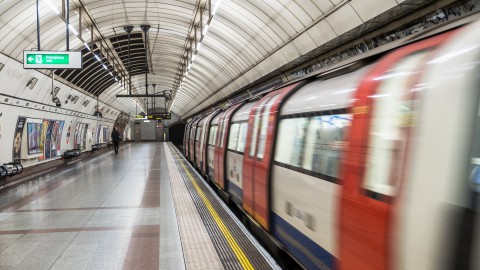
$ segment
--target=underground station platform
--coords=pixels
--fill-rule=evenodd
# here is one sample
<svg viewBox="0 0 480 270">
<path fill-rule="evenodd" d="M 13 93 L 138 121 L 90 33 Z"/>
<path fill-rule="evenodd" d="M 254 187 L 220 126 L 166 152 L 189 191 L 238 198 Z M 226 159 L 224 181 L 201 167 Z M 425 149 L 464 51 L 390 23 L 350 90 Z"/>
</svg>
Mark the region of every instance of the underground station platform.
<svg viewBox="0 0 480 270">
<path fill-rule="evenodd" d="M 52 172 L 37 179 L 2 190 L 0 198 L 0 269 L 281 269 L 277 263 L 249 232 L 226 205 L 196 172 L 171 143 L 156 143 L 123 144 L 117 156 L 111 151 Z"/>
</svg>

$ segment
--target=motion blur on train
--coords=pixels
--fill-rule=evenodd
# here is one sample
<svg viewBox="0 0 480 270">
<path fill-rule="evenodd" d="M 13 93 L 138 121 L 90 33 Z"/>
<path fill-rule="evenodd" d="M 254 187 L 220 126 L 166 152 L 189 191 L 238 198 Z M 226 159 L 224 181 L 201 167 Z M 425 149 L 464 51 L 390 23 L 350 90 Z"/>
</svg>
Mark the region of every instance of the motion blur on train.
<svg viewBox="0 0 480 270">
<path fill-rule="evenodd" d="M 186 156 L 208 180 L 217 187 L 223 198 L 236 205 L 285 251 L 306 269 L 480 269 L 480 199 L 480 22 L 475 22 L 407 41 L 364 65 L 354 64 L 321 73 L 277 87 L 264 95 L 194 119 L 187 124 L 183 145 Z"/>
</svg>

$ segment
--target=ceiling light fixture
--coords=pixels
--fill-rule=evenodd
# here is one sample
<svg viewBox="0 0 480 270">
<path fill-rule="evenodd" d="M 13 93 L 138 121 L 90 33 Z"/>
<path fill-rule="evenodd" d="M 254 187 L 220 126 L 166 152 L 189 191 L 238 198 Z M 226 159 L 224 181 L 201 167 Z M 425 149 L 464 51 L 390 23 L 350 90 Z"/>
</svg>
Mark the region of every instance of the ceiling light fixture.
<svg viewBox="0 0 480 270">
<path fill-rule="evenodd" d="M 100 58 L 96 54 L 92 52 L 92 50 L 88 44 L 83 39 L 78 33 L 75 29 L 67 20 L 66 23 L 68 23 L 68 27 L 83 44 L 84 44 L 85 48 L 89 50 L 100 63 L 102 63 Z M 45 0 L 52 11 L 53 11 L 58 15 L 65 21 L 67 19 L 62 15 L 61 15 L 59 11 L 49 0 Z M 115 77 L 111 72 L 110 74 L 115 80 Z M 89 33 L 90 32 L 90 28 L 89 30 L 87 26 L 86 29 Z M 105 65 L 103 65 L 106 70 L 108 71 L 108 68 L 105 67 Z M 79 15 L 77 10 L 74 11 Z M 93 33 L 92 36 L 93 38 Z"/>
<path fill-rule="evenodd" d="M 169 111 L 170 111 L 176 99 L 176 95 L 179 90 L 183 87 L 183 83 L 191 68 L 192 64 L 195 60 L 198 53 L 202 46 L 203 39 L 208 32 L 210 24 L 219 7 L 221 0 L 216 0 L 215 4 L 205 25 L 203 25 L 203 21 L 204 20 L 200 19 L 198 25 L 195 25 L 191 28 L 187 38 L 189 41 L 190 47 L 185 48 L 186 57 L 182 60 L 183 62 L 178 71 L 178 81 L 174 83 L 174 97 L 170 105 Z M 198 41 L 197 39 L 197 29 L 201 28 L 201 35 Z M 201 13 L 206 11 L 207 6 L 203 6 L 205 7 L 199 9 Z M 193 29 L 195 32 L 193 42 L 192 41 L 192 33 Z M 210 4 L 212 0 L 208 0 L 205 5 Z M 195 48 L 191 47 L 194 43 Z M 200 18 L 202 18 L 202 14 L 200 14 Z M 194 18 L 195 20 L 196 13 Z"/>
</svg>

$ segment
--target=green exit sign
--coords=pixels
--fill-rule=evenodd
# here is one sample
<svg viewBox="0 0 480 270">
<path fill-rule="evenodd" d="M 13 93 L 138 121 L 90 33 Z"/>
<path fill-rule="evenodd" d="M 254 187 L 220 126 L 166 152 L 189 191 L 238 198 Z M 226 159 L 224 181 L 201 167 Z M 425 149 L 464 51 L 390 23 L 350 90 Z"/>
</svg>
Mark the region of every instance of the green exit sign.
<svg viewBox="0 0 480 270">
<path fill-rule="evenodd" d="M 82 52 L 73 52 L 65 51 L 67 52 L 47 51 L 24 51 L 24 68 L 26 69 L 30 68 L 37 69 L 82 69 Z"/>
</svg>

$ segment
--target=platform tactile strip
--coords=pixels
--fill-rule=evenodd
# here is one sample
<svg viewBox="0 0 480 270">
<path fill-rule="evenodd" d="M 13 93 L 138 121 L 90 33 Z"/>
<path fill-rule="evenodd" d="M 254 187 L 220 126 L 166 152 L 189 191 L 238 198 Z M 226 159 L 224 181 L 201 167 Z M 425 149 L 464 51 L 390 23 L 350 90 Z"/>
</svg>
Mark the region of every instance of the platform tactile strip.
<svg viewBox="0 0 480 270">
<path fill-rule="evenodd" d="M 184 181 L 176 166 L 168 147 L 165 147 L 165 152 L 168 165 L 168 169 L 170 176 L 170 183 L 175 205 L 175 210 L 178 221 L 181 240 L 185 261 L 185 268 L 189 270 L 200 269 L 198 270 L 209 269 L 214 270 L 223 268 L 222 264 L 213 245 L 194 204 L 189 192 L 185 186 Z"/>
<path fill-rule="evenodd" d="M 170 152 L 173 157 L 182 176 L 186 187 L 190 193 L 197 210 L 210 237 L 225 269 L 273 269 L 271 265 L 257 248 L 238 226 L 237 222 L 235 222 L 205 185 L 204 180 L 200 179 L 173 146 L 169 143 Z M 240 262 L 239 252 L 245 254 L 247 262 L 244 261 Z M 214 216 L 206 204 L 210 204 L 219 217 Z M 227 227 L 228 232 L 225 232 L 225 228 L 222 229 L 217 219 Z M 227 239 L 230 234 L 232 239 Z M 231 244 L 235 242 L 237 246 Z"/>
</svg>

